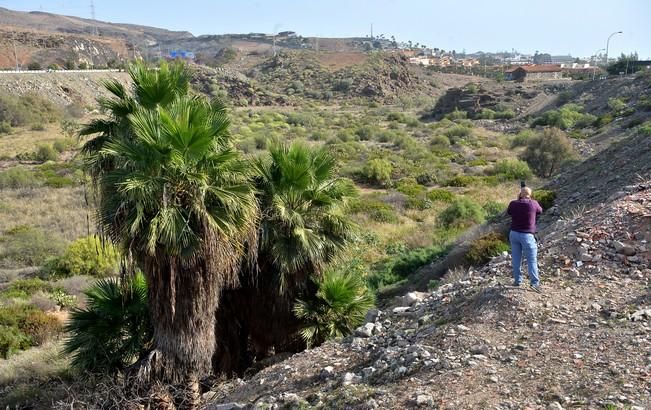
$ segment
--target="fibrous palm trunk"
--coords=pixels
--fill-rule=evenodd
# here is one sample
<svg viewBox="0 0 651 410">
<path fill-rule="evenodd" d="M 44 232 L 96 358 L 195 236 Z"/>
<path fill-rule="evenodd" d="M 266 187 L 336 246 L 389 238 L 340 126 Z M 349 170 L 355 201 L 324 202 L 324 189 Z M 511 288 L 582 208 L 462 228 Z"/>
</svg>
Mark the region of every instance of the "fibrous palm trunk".
<svg viewBox="0 0 651 410">
<path fill-rule="evenodd" d="M 146 273 L 149 285 L 149 301 L 154 343 L 153 351 L 133 368 L 139 385 L 149 389 L 156 384 L 168 386 L 176 408 L 197 408 L 200 399 L 199 380 L 211 372 L 211 360 L 215 347 L 215 312 L 217 308 L 221 289 L 233 287 L 236 276 L 233 269 L 238 251 L 225 243 L 206 257 L 196 257 L 184 262 L 182 259 L 160 254 L 155 257 L 147 257 L 142 260 L 143 269 Z"/>
<path fill-rule="evenodd" d="M 264 263 L 264 254 L 260 259 L 260 271 L 254 276 L 244 271 L 241 278 L 241 287 L 224 291 L 221 297 L 222 301 L 217 308 L 215 319 L 216 347 L 213 359 L 213 373 L 229 376 L 242 376 L 255 360 L 260 360 L 273 353 L 288 352 L 298 352 L 307 347 L 298 334 L 302 323 L 294 314 L 292 308 L 296 299 L 314 296 L 316 289 L 308 283 L 294 283 L 286 287 L 282 294 L 271 264 Z"/>
</svg>

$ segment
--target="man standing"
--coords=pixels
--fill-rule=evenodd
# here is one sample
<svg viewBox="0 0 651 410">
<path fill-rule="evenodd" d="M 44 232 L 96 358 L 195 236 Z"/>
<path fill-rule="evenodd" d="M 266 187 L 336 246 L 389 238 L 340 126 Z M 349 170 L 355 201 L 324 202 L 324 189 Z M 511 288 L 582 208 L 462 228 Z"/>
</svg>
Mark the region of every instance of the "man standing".
<svg viewBox="0 0 651 410">
<path fill-rule="evenodd" d="M 511 202 L 508 207 L 507 212 L 512 218 L 509 238 L 512 250 L 512 265 L 514 282 L 514 286 L 520 286 L 521 282 L 521 263 L 523 254 L 526 257 L 531 288 L 535 291 L 540 293 L 541 291 L 537 261 L 537 244 L 534 235 L 536 232 L 536 216 L 542 213 L 542 209 L 538 202 L 530 198 L 532 193 L 530 188 L 523 186 L 518 196 L 518 199 Z"/>
</svg>

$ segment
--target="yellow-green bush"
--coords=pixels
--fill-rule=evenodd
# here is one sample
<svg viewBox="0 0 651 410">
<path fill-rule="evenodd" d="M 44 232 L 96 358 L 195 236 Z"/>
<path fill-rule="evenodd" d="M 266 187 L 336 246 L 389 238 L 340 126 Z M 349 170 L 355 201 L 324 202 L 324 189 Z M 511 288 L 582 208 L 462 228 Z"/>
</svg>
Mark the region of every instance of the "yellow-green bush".
<svg viewBox="0 0 651 410">
<path fill-rule="evenodd" d="M 541 189 L 532 191 L 532 198 L 536 200 L 541 206 L 544 211 L 552 207 L 554 202 L 556 198 L 556 193 L 553 191 Z"/>
<path fill-rule="evenodd" d="M 444 189 L 434 188 L 427 193 L 427 199 L 433 202 L 437 201 L 444 202 L 453 202 L 455 195 L 451 192 Z"/>
<path fill-rule="evenodd" d="M 379 158 L 375 158 L 377 159 L 372 159 L 364 166 L 363 171 L 363 176 L 367 178 L 371 182 L 377 183 L 386 186 L 391 183 L 391 177 L 393 170 L 393 166 L 389 161 Z"/>
<path fill-rule="evenodd" d="M 442 212 L 439 216 L 439 221 L 445 228 L 462 229 L 484 221 L 485 217 L 485 212 L 480 205 L 467 198 L 462 197 L 453 201 L 451 205 Z"/>
<path fill-rule="evenodd" d="M 508 180 L 520 180 L 529 178 L 532 174 L 528 164 L 524 161 L 515 159 L 504 159 L 496 162 L 493 169 L 493 173 L 499 177 Z"/>
<path fill-rule="evenodd" d="M 88 236 L 77 240 L 70 244 L 62 256 L 57 259 L 53 264 L 53 273 L 59 276 L 87 275 L 92 276 L 103 277 L 108 276 L 117 272 L 119 257 L 117 250 L 108 242 L 104 243 L 94 236 Z"/>
</svg>

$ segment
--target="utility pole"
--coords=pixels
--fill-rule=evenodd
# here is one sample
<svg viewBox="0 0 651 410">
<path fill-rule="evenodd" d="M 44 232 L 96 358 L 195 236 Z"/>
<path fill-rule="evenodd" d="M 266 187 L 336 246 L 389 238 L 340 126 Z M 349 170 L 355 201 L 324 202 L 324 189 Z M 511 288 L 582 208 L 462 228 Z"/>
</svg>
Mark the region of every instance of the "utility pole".
<svg viewBox="0 0 651 410">
<path fill-rule="evenodd" d="M 98 35 L 98 31 L 96 23 L 96 18 L 95 9 L 94 0 L 91 0 L 90 5 L 91 13 L 91 17 L 93 21 L 93 30 L 92 34 L 96 36 Z"/>
<path fill-rule="evenodd" d="M 16 45 L 15 38 L 15 32 L 13 32 L 12 35 L 12 41 L 14 52 L 15 61 L 16 67 L 16 71 L 19 71 L 19 65 L 18 61 Z"/>
<path fill-rule="evenodd" d="M 371 23 L 370 32 L 370 36 L 372 41 L 374 37 L 373 36 L 373 23 Z"/>
</svg>

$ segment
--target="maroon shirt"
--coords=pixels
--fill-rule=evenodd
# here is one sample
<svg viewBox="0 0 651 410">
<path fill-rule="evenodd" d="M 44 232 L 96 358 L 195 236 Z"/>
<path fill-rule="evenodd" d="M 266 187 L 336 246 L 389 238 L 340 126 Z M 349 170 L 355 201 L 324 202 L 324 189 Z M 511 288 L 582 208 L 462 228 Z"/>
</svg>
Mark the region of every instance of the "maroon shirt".
<svg viewBox="0 0 651 410">
<path fill-rule="evenodd" d="M 542 209 L 538 202 L 532 199 L 520 199 L 511 201 L 508 207 L 507 212 L 512 218 L 511 230 L 523 233 L 536 233 L 536 215 L 541 214 L 542 213 Z"/>
</svg>

